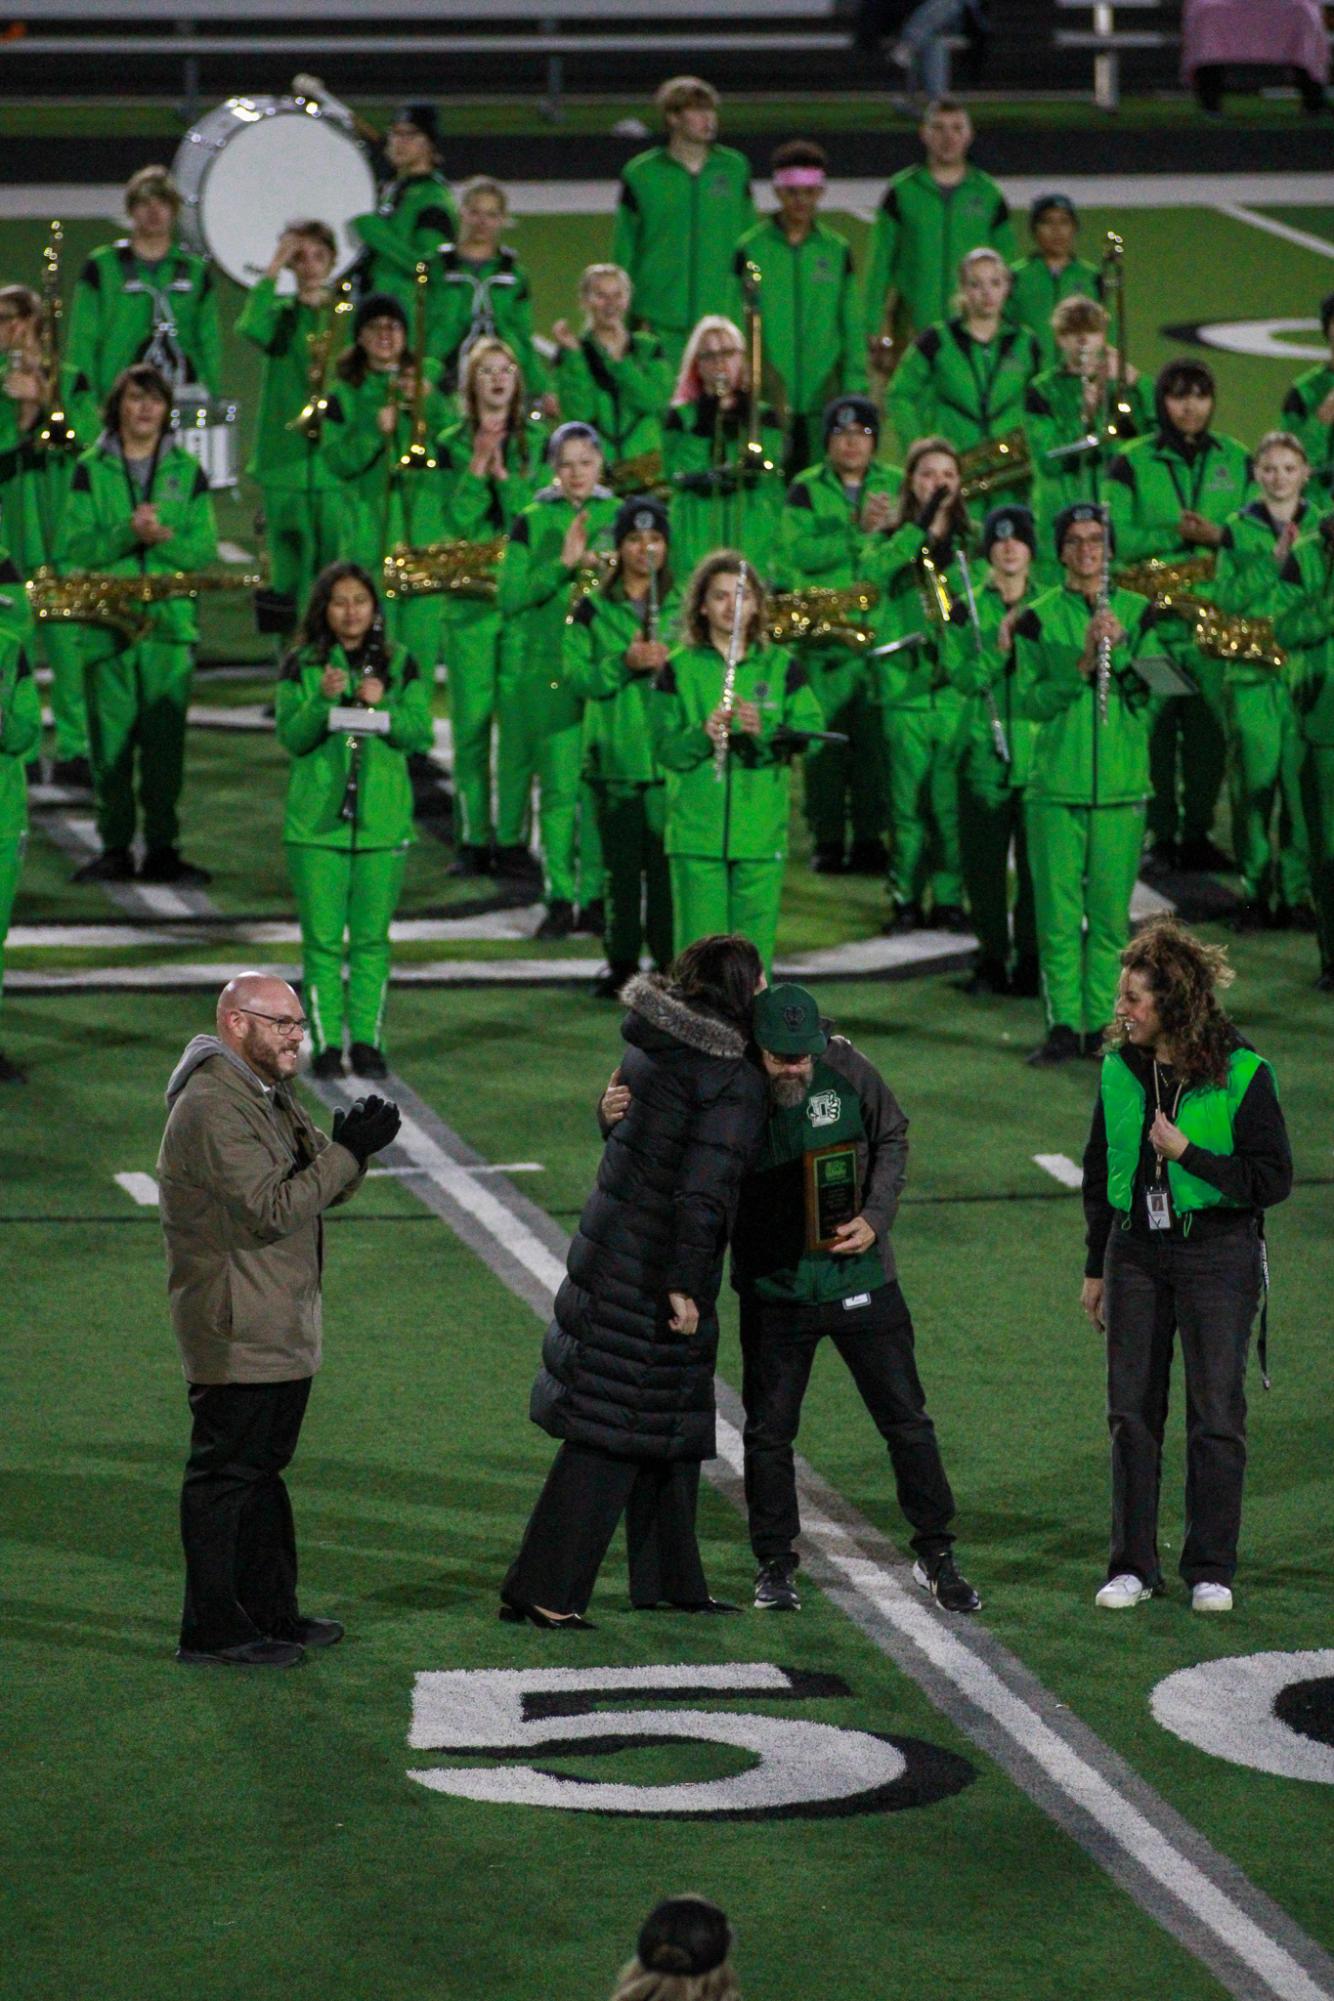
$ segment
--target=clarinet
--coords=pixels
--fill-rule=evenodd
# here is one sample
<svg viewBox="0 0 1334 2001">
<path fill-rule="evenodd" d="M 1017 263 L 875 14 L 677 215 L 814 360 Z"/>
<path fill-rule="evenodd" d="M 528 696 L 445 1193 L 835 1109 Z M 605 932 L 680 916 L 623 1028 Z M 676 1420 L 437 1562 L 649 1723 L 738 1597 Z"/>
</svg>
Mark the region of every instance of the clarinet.
<svg viewBox="0 0 1334 2001">
<path fill-rule="evenodd" d="M 720 782 L 724 780 L 728 764 L 730 723 L 735 707 L 736 676 L 742 650 L 745 596 L 748 582 L 749 566 L 743 557 L 739 564 L 732 625 L 725 667 L 722 695 L 722 707 L 727 729 L 715 746 L 714 757 L 715 778 Z"/>
<path fill-rule="evenodd" d="M 1112 647 L 1110 637 L 1105 635 L 1098 640 L 1096 672 L 1097 709 L 1099 722 L 1106 725 L 1109 717 Z M 1098 612 L 1107 612 L 1110 607 L 1110 525 L 1108 509 L 1104 506 L 1102 513 L 1104 536 L 1104 549 L 1103 564 L 1096 604 Z"/>
<path fill-rule="evenodd" d="M 1007 766 L 1011 763 L 1011 753 L 984 659 L 983 641 L 967 555 L 961 545 L 957 555 L 979 667 L 984 676 L 983 692 L 993 746 L 999 759 Z"/>
<path fill-rule="evenodd" d="M 650 567 L 644 603 L 642 637 L 645 642 L 656 645 L 659 637 L 660 608 L 657 570 Z"/>
<path fill-rule="evenodd" d="M 349 761 L 345 790 L 339 811 L 339 819 L 355 826 L 358 817 L 360 770 L 364 749 L 364 735 L 350 731 L 345 738 Z M 379 656 L 379 651 L 368 648 L 359 669 L 359 686 L 353 697 L 353 702 L 364 705 L 360 687 L 369 679 L 381 677 L 383 664 Z"/>
</svg>

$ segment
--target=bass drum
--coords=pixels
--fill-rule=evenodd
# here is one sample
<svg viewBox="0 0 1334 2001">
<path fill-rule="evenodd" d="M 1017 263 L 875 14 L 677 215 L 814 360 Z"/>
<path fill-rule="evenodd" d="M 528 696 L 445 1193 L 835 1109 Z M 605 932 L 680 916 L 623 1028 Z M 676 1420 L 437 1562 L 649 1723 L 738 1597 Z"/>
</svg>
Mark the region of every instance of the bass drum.
<svg viewBox="0 0 1334 2001">
<path fill-rule="evenodd" d="M 305 98 L 233 97 L 200 120 L 187 134 L 175 156 L 173 173 L 182 195 L 181 234 L 192 249 L 208 254 L 224 273 L 244 287 L 252 287 L 267 268 L 284 227 L 295 219 L 316 218 L 328 224 L 339 241 L 335 277 L 351 268 L 363 246 L 350 229 L 351 218 L 375 209 L 376 189 L 371 164 L 358 138 L 343 120 Z"/>
</svg>

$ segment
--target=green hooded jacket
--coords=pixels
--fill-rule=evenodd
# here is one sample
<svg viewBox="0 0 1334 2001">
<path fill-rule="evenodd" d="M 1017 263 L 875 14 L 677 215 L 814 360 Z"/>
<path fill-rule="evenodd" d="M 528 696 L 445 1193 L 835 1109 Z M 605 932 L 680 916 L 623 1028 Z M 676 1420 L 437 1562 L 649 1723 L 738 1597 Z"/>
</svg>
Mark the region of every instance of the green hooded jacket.
<svg viewBox="0 0 1334 2001">
<path fill-rule="evenodd" d="M 365 294 L 386 293 L 411 310 L 415 296 L 417 263 L 431 260 L 442 243 L 454 239 L 459 222 L 452 193 L 443 175 L 433 170 L 390 181 L 374 211 L 352 218 L 351 225 L 367 249 L 363 265 Z"/>
<path fill-rule="evenodd" d="M 625 355 L 617 361 L 586 331 L 575 350 L 559 350 L 553 379 L 563 418 L 592 424 L 602 440 L 609 466 L 662 448 L 662 421 L 674 383 L 671 369 L 656 335 L 643 331 L 632 333 Z"/>
<path fill-rule="evenodd" d="M 916 337 L 890 381 L 886 404 L 902 447 L 927 434 L 940 433 L 961 451 L 1011 430 L 1022 422 L 1026 390 L 1040 363 L 1036 344 L 1026 329 L 1002 326 L 993 340 L 983 343 L 968 333 L 960 318 L 929 327 Z"/>
<path fill-rule="evenodd" d="M 858 520 L 867 497 L 878 492 L 897 497 L 904 481 L 900 469 L 872 459 L 862 485 L 851 494 L 827 459 L 800 472 L 789 486 L 780 518 L 771 568 L 781 589 L 798 589 L 805 585 L 838 589 L 866 579 L 872 555 L 885 538 L 862 529 Z"/>
<path fill-rule="evenodd" d="M 1334 565 L 1329 544 L 1318 531 L 1301 537 L 1289 554 L 1281 574 L 1282 594 L 1274 629 L 1280 644 L 1289 649 L 1294 665 L 1290 682 L 1301 734 L 1308 743 L 1324 748 L 1334 748 Z"/>
<path fill-rule="evenodd" d="M 513 522 L 499 574 L 498 601 L 511 658 L 521 658 L 527 674 L 546 677 L 552 692 L 564 691 L 572 720 L 577 714 L 577 702 L 563 680 L 562 661 L 566 619 L 579 571 L 562 562 L 561 551 L 567 530 L 579 509 L 565 497 L 555 482 L 541 490 Z M 618 504 L 606 488 L 597 487 L 586 504 L 590 548 L 610 552 L 612 527 Z"/>
<path fill-rule="evenodd" d="M 1115 560 L 1120 566 L 1151 557 L 1170 559 L 1201 553 L 1181 539 L 1177 525 L 1182 511 L 1191 510 L 1220 525 L 1256 494 L 1247 448 L 1235 439 L 1206 431 L 1201 448 L 1188 460 L 1162 432 L 1133 440 L 1109 465 L 1105 491 L 1115 537 Z M 1207 583 L 1200 594 L 1208 595 Z"/>
<path fill-rule="evenodd" d="M 39 694 L 20 623 L 10 622 L 0 607 L 0 841 L 11 842 L 23 835 L 28 823 L 26 764 L 41 741 L 41 710 Z"/>
<path fill-rule="evenodd" d="M 749 418 L 743 400 L 734 410 L 720 414 L 717 399 L 702 396 L 697 402 L 672 406 L 665 419 L 663 433 L 664 472 L 673 487 L 670 503 L 671 545 L 678 572 L 684 578 L 704 556 L 727 546 L 742 549 L 762 576 L 767 576 L 784 490 L 782 467 L 785 440 L 781 423 L 774 410 L 761 406 L 760 435 L 763 456 L 770 468 L 742 486 L 725 472 L 717 482 L 711 476 L 714 467 L 734 467 L 744 461 Z"/>
<path fill-rule="evenodd" d="M 1322 423 L 1315 414 L 1319 406 L 1334 390 L 1334 360 L 1315 364 L 1297 378 L 1289 390 L 1282 406 L 1282 426 L 1297 436 L 1304 447 L 1313 470 L 1315 482 L 1325 493 L 1334 492 L 1334 424 Z"/>
<path fill-rule="evenodd" d="M 1050 319 L 1055 309 L 1065 298 L 1080 295 L 1100 302 L 1102 295 L 1102 279 L 1098 267 L 1077 256 L 1055 273 L 1042 256 L 1035 253 L 1011 265 L 1012 286 L 1004 310 L 1004 319 L 1010 324 L 1027 329 L 1034 336 L 1045 368 L 1055 365 L 1060 358 Z"/>
<path fill-rule="evenodd" d="M 444 488 L 438 470 L 399 471 L 399 460 L 411 443 L 413 428 L 411 410 L 400 406 L 392 439 L 379 430 L 378 415 L 388 400 L 392 375 L 368 369 L 359 384 L 340 379 L 330 394 L 319 446 L 328 470 L 344 490 L 345 512 L 344 553 L 376 574 L 387 551 L 397 543 L 424 544 L 442 537 Z M 422 400 L 428 444 L 451 417 L 451 403 L 430 383 Z"/>
<path fill-rule="evenodd" d="M 1053 459 L 1048 454 L 1094 433 L 1102 435 L 1100 423 L 1089 423 L 1083 408 L 1083 379 L 1062 362 L 1042 370 L 1027 386 L 1022 419 L 1032 466 L 1034 512 L 1043 530 L 1048 530 L 1057 513 L 1071 503 L 1101 500 L 1111 458 L 1120 452 L 1129 441 L 1153 428 L 1152 403 L 1141 377 L 1125 388 L 1130 415 L 1115 414 L 1116 437 L 1076 456 Z"/>
<path fill-rule="evenodd" d="M 101 429 L 97 403 L 82 372 L 66 367 L 61 370 L 63 412 L 76 440 L 73 449 L 45 451 L 35 442 L 44 420 L 41 412 L 28 430 L 20 429 L 20 404 L 6 396 L 0 396 L 0 522 L 5 544 L 21 576 L 28 579 L 39 566 L 53 560 L 62 515 L 77 456 L 95 442 Z"/>
<path fill-rule="evenodd" d="M 583 703 L 583 766 L 585 778 L 596 783 L 647 785 L 661 782 L 664 774 L 656 761 L 649 721 L 649 706 L 654 675 L 629 668 L 624 660 L 627 647 L 643 637 L 644 604 L 629 599 L 615 581 L 611 587 L 584 595 L 567 617 L 563 647 L 563 674 L 570 689 Z M 679 594 L 669 584 L 659 610 L 659 635 L 665 644 L 672 645 L 680 612 Z"/>
<path fill-rule="evenodd" d="M 1034 746 L 1040 725 L 1025 713 L 1019 694 L 1017 648 L 1002 655 L 996 640 L 999 628 L 1009 609 L 990 577 L 975 575 L 974 590 L 981 644 L 975 635 L 961 586 L 948 624 L 942 629 L 940 645 L 945 672 L 952 686 L 963 698 L 956 744 L 964 772 L 976 771 L 988 785 L 1000 784 L 1007 790 L 1021 790 L 1028 784 Z M 1008 764 L 999 756 L 985 691 L 990 691 L 1009 751 Z M 1035 600 L 1031 586 L 1016 604 L 1019 613 Z"/>
<path fill-rule="evenodd" d="M 285 660 L 275 699 L 277 740 L 293 760 L 286 797 L 282 839 L 292 843 L 354 850 L 404 847 L 414 839 L 412 787 L 407 768 L 408 754 L 429 752 L 434 741 L 429 691 L 415 660 L 401 645 L 389 647 L 384 672 L 386 693 L 374 707 L 391 718 L 388 734 L 356 737 L 330 730 L 329 717 L 335 706 L 353 702 L 360 676 L 340 645 L 334 645 L 325 660 L 314 646 L 297 649 Z M 347 693 L 331 701 L 319 686 L 327 664 L 344 669 Z M 355 821 L 344 819 L 341 813 L 354 757 L 358 760 Z"/>
<path fill-rule="evenodd" d="M 478 261 L 463 257 L 454 241 L 441 244 L 433 259 L 427 301 L 427 342 L 429 354 L 439 363 L 442 386 L 452 392 L 458 385 L 465 346 L 482 337 L 500 338 L 511 349 L 519 365 L 527 397 L 541 396 L 547 385 L 547 370 L 533 343 L 533 312 L 530 282 L 513 249 L 503 245 L 494 257 Z"/>
</svg>

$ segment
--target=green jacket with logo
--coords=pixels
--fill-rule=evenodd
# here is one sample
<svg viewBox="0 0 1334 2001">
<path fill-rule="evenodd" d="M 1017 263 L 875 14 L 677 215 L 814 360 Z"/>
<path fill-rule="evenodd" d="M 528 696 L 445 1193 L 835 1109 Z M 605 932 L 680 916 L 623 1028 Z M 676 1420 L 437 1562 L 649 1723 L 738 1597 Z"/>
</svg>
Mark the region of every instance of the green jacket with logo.
<svg viewBox="0 0 1334 2001">
<path fill-rule="evenodd" d="M 287 792 L 282 838 L 290 843 L 347 849 L 398 848 L 414 840 L 412 788 L 407 766 L 408 754 L 428 752 L 434 742 L 429 691 L 415 659 L 399 644 L 389 647 L 384 672 L 387 692 L 373 707 L 391 717 L 388 734 L 356 737 L 329 728 L 333 707 L 354 702 L 360 676 L 340 645 L 333 646 L 326 659 L 310 645 L 295 651 L 285 661 L 276 696 L 276 734 L 293 761 Z M 326 664 L 344 669 L 346 692 L 331 700 L 319 686 Z M 358 759 L 356 821 L 341 818 L 353 757 Z"/>
<path fill-rule="evenodd" d="M 93 250 L 74 285 L 69 310 L 65 361 L 85 375 L 100 403 L 104 400 L 122 368 L 147 357 L 159 305 L 175 326 L 175 344 L 184 362 L 184 380 L 200 383 L 215 396 L 221 389 L 221 340 L 215 288 L 207 260 L 175 244 L 158 266 L 145 265 L 135 254 L 127 237 Z"/>
<path fill-rule="evenodd" d="M 377 419 L 390 397 L 391 374 L 368 370 L 359 384 L 339 379 L 330 394 L 319 446 L 327 469 L 344 491 L 344 554 L 376 573 L 386 552 L 399 542 L 421 545 L 443 536 L 443 485 L 438 471 L 400 471 L 398 463 L 412 441 L 412 411 L 400 404 L 392 439 L 380 432 Z M 444 428 L 452 413 L 450 402 L 430 383 L 423 398 L 428 442 Z"/>
<path fill-rule="evenodd" d="M 1321 404 L 1334 390 L 1334 362 L 1326 361 L 1317 364 L 1299 376 L 1289 390 L 1282 406 L 1282 427 L 1294 433 L 1303 445 L 1315 474 L 1316 483 L 1327 493 L 1334 492 L 1334 424 L 1322 423 L 1315 414 Z"/>
<path fill-rule="evenodd" d="M 702 397 L 696 402 L 673 406 L 665 418 L 663 433 L 664 471 L 673 488 L 670 504 L 671 542 L 674 562 L 680 575 L 687 577 L 698 561 L 718 548 L 741 548 L 763 577 L 769 575 L 775 533 L 784 493 L 782 469 L 784 438 L 781 422 L 773 410 L 760 406 L 760 443 L 769 468 L 742 485 L 727 470 L 744 462 L 749 421 L 744 403 L 720 414 L 716 398 Z"/>
<path fill-rule="evenodd" d="M 470 540 L 483 540 L 507 533 L 513 520 L 531 501 L 539 484 L 549 477 L 546 459 L 547 426 L 526 420 L 520 432 L 508 435 L 504 453 L 507 478 L 480 477 L 471 470 L 475 429 L 466 417 L 446 425 L 436 440 L 435 449 L 443 490 L 444 534 Z"/>
<path fill-rule="evenodd" d="M 1128 591 L 1112 589 L 1109 605 L 1128 637 L 1113 649 L 1107 719 L 1099 717 L 1096 672 L 1086 679 L 1077 667 L 1093 607 L 1083 595 L 1062 584 L 1038 597 L 1014 627 L 1021 707 L 1041 727 L 1033 745 L 1029 780 L 1031 793 L 1057 803 L 1094 807 L 1142 802 L 1151 790 L 1148 753 L 1152 706 L 1150 691 L 1131 663 L 1150 648 L 1148 641 L 1156 617 L 1146 599 Z"/>
<path fill-rule="evenodd" d="M 1278 642 L 1295 655 L 1295 670 L 1290 681 L 1301 734 L 1306 741 L 1317 746 L 1334 748 L 1334 566 L 1326 539 L 1317 532 L 1301 537 L 1291 550 L 1281 574 L 1282 602 L 1274 623 Z"/>
<path fill-rule="evenodd" d="M 529 280 L 513 249 L 503 245 L 494 257 L 477 261 L 464 257 L 453 241 L 441 244 L 432 261 L 432 276 L 427 298 L 427 350 L 440 365 L 442 386 L 451 392 L 458 386 L 464 348 L 474 339 L 493 336 L 508 344 L 519 364 L 527 397 L 542 394 L 546 386 L 546 367 L 533 345 L 533 310 Z"/>
<path fill-rule="evenodd" d="M 36 442 L 46 413 L 40 411 L 27 431 L 20 427 L 20 405 L 13 399 L 0 393 L 0 533 L 20 575 L 28 579 L 41 564 L 52 561 L 69 486 L 78 454 L 96 441 L 100 430 L 98 406 L 85 375 L 66 366 L 61 370 L 63 411 L 77 442 L 71 450 L 46 452 Z"/>
<path fill-rule="evenodd" d="M 867 332 L 875 337 L 882 329 L 887 291 L 897 293 L 896 331 L 900 340 L 949 317 L 958 283 L 958 266 L 966 251 L 983 246 L 994 247 L 1008 264 L 1016 258 L 1017 250 L 1008 205 L 996 181 L 971 165 L 959 185 L 943 188 L 923 163 L 894 175 L 886 188 L 873 229 L 866 288 Z"/>
<path fill-rule="evenodd" d="M 335 490 L 339 482 L 318 444 L 288 427 L 310 398 L 309 340 L 327 328 L 326 311 L 302 304 L 295 295 L 279 296 L 275 280 L 262 276 L 254 286 L 236 323 L 236 332 L 252 342 L 264 356 L 254 448 L 246 470 L 258 483 L 285 490 Z"/>
<path fill-rule="evenodd" d="M 76 462 L 59 534 L 56 563 L 62 574 L 86 570 L 114 577 L 150 576 L 200 570 L 216 562 L 218 554 L 217 529 L 207 476 L 190 453 L 163 440 L 153 465 L 145 498 L 155 506 L 160 523 L 173 531 L 170 539 L 150 546 L 140 542 L 131 524 L 140 495 L 127 468 L 119 443 L 105 436 Z M 185 597 L 167 599 L 150 607 L 144 638 L 187 645 L 198 638 L 196 603 Z M 120 650 L 127 643 L 115 632 L 96 626 L 81 627 L 81 649 L 87 662 Z"/>
<path fill-rule="evenodd" d="M 26 766 L 41 738 L 41 706 L 20 620 L 10 621 L 0 608 L 0 842 L 16 842 L 28 825 Z"/>
<path fill-rule="evenodd" d="M 563 646 L 563 675 L 569 688 L 583 703 L 583 774 L 594 783 L 648 785 L 662 782 L 663 774 L 655 758 L 649 715 L 653 673 L 635 671 L 625 664 L 626 649 L 643 636 L 643 604 L 630 600 L 615 581 L 609 589 L 600 589 L 583 596 L 567 617 Z M 679 594 L 669 585 L 660 609 L 658 632 L 664 643 L 672 645 L 680 610 Z"/>
<path fill-rule="evenodd" d="M 1009 790 L 1022 790 L 1028 783 L 1034 746 L 1040 725 L 1026 713 L 1019 692 L 1017 648 L 1002 654 L 997 643 L 997 633 L 1008 608 L 992 580 L 975 575 L 974 590 L 981 644 L 975 635 L 961 586 L 948 624 L 942 629 L 940 642 L 945 674 L 963 700 L 956 740 L 964 776 L 976 775 L 987 790 L 996 785 Z M 991 693 L 1010 755 L 1008 764 L 998 755 L 985 691 Z M 1017 602 L 1019 615 L 1035 600 L 1031 587 Z"/>
<path fill-rule="evenodd" d="M 1018 260 L 1011 266 L 1012 284 L 1003 315 L 1008 323 L 1027 329 L 1035 338 L 1045 369 L 1059 362 L 1059 354 L 1050 318 L 1061 301 L 1078 294 L 1098 302 L 1102 296 L 1102 279 L 1098 267 L 1076 256 L 1058 271 L 1053 271 L 1043 256 L 1036 254 Z"/>
<path fill-rule="evenodd" d="M 562 418 L 589 423 L 598 431 L 609 467 L 644 453 L 661 450 L 663 421 L 673 385 L 672 371 L 656 335 L 643 331 L 632 333 L 626 353 L 617 361 L 586 331 L 575 350 L 559 350 L 556 362 L 554 386 L 559 400 Z"/>
<path fill-rule="evenodd" d="M 1261 1066 L 1273 1074 L 1271 1065 L 1249 1048 L 1236 1048 L 1228 1058 L 1226 1086 L 1199 1084 L 1182 1093 L 1174 1121 L 1191 1142 L 1181 1160 L 1165 1162 L 1172 1208 L 1179 1213 L 1219 1207 L 1250 1207 L 1229 1197 L 1209 1181 L 1190 1171 L 1191 1150 L 1195 1147 L 1213 1155 L 1230 1156 L 1234 1150 L 1233 1129 L 1238 1107 Z M 1101 1067 L 1100 1092 L 1106 1127 L 1107 1155 L 1107 1199 L 1113 1209 L 1126 1213 L 1131 1209 L 1138 1172 L 1147 1105 L 1145 1087 L 1117 1051 L 1105 1056 Z"/>
<path fill-rule="evenodd" d="M 735 700 L 757 703 L 762 720 L 759 738 L 734 730 L 720 780 L 706 721 L 722 700 L 725 670 L 724 658 L 710 645 L 687 645 L 674 652 L 655 682 L 649 701 L 649 720 L 657 761 L 666 772 L 667 804 L 665 843 L 667 854 L 739 861 L 781 861 L 787 853 L 790 788 L 790 754 L 772 741 L 779 727 L 818 731 L 824 727 L 822 712 L 804 671 L 787 652 L 768 646 L 750 650 L 737 665 Z"/>
<path fill-rule="evenodd" d="M 739 288 L 745 265 L 752 262 L 760 271 L 759 301 L 763 318 L 765 387 L 788 416 L 818 416 L 829 399 L 841 393 L 864 391 L 867 378 L 862 302 L 851 248 L 846 239 L 817 218 L 805 240 L 794 247 L 775 218 L 770 216 L 743 234 L 736 248 L 734 266 Z"/>
<path fill-rule="evenodd" d="M 932 546 L 923 528 L 909 520 L 897 529 L 868 539 L 863 574 L 879 590 L 879 601 L 872 618 L 876 645 L 915 634 L 923 635 L 920 644 L 869 661 L 874 697 L 884 712 L 945 710 L 958 721 L 963 701 L 947 674 L 943 658 L 939 614 L 923 579 L 922 560 Z M 948 577 L 954 552 L 934 551 Z M 951 593 L 958 587 L 957 577 L 949 578 Z"/>
<path fill-rule="evenodd" d="M 851 495 L 827 459 L 800 472 L 788 487 L 771 564 L 776 582 L 782 589 L 798 589 L 806 585 L 838 589 L 866 579 L 873 552 L 884 540 L 883 534 L 866 532 L 860 525 L 859 516 L 867 498 L 876 493 L 898 496 L 904 478 L 898 468 L 873 459 L 861 486 Z"/>
<path fill-rule="evenodd" d="M 498 604 L 504 622 L 507 657 L 522 663 L 525 673 L 546 683 L 556 702 L 546 710 L 552 727 L 570 726 L 579 719 L 579 703 L 563 677 L 562 667 L 566 617 L 571 607 L 571 592 L 582 572 L 563 563 L 561 551 L 566 531 L 578 510 L 554 483 L 541 490 L 513 522 L 499 573 Z M 583 508 L 588 514 L 589 548 L 609 553 L 617 501 L 601 486 Z"/>
<path fill-rule="evenodd" d="M 735 315 L 737 300 L 732 256 L 738 240 L 756 219 L 746 155 L 727 146 L 713 145 L 699 173 L 693 174 L 662 145 L 633 157 L 623 170 L 610 257 L 628 273 L 633 287 L 632 309 L 635 319 L 657 332 L 685 336 L 704 314 Z"/>
<path fill-rule="evenodd" d="M 1033 506 L 1045 536 L 1057 513 L 1070 503 L 1101 500 L 1110 458 L 1120 452 L 1127 442 L 1153 428 L 1152 402 L 1142 378 L 1127 386 L 1125 400 L 1130 406 L 1130 415 L 1115 414 L 1116 437 L 1078 455 L 1054 460 L 1047 454 L 1102 429 L 1099 421 L 1089 422 L 1083 408 L 1083 378 L 1060 363 L 1043 369 L 1030 383 L 1025 395 L 1023 420 L 1033 472 Z"/>
<path fill-rule="evenodd" d="M 1256 499 L 1227 519 L 1223 541 L 1217 552 L 1217 566 L 1209 596 L 1225 614 L 1273 618 L 1285 608 L 1286 595 L 1279 566 L 1275 562 L 1275 545 L 1281 527 L 1270 515 L 1263 500 Z M 1284 669 L 1276 670 L 1254 662 L 1233 659 L 1224 663 L 1224 681 L 1234 685 L 1268 685 L 1278 672 L 1286 684 L 1291 686 L 1302 672 L 1300 653 L 1292 652 Z M 1299 531 L 1309 532 L 1316 517 L 1310 501 L 1303 502 L 1296 521 Z"/>
<path fill-rule="evenodd" d="M 1189 460 L 1160 433 L 1133 440 L 1109 465 L 1105 493 L 1115 537 L 1114 561 L 1122 566 L 1151 557 L 1170 559 L 1200 553 L 1181 539 L 1177 526 L 1182 511 L 1191 509 L 1220 525 L 1256 494 L 1249 455 L 1238 440 L 1208 432 L 1201 447 Z M 1208 595 L 1207 583 L 1200 594 Z"/>
<path fill-rule="evenodd" d="M 831 1303 L 878 1289 L 896 1277 L 891 1232 L 906 1177 L 908 1121 L 892 1091 L 868 1060 L 843 1036 L 831 1035 L 825 1051 L 814 1060 L 812 1080 L 803 1103 L 791 1109 L 770 1107 L 761 1154 L 742 1184 L 732 1242 L 731 1280 L 737 1292 L 768 1301 L 797 1304 Z M 855 1257 L 806 1250 L 805 1163 L 808 1153 L 832 1143 L 853 1146 L 859 1198 L 856 1209 L 875 1232 L 876 1242 Z"/>
<path fill-rule="evenodd" d="M 433 170 L 389 181 L 375 210 L 352 219 L 351 226 L 367 249 L 363 262 L 365 294 L 384 292 L 396 298 L 406 307 L 412 307 L 417 262 L 430 262 L 441 244 L 456 237 L 458 222 L 453 195 L 443 175 Z"/>
<path fill-rule="evenodd" d="M 1027 386 L 1039 367 L 1039 353 L 1031 335 L 1021 328 L 1001 326 L 997 335 L 985 344 L 969 334 L 960 318 L 931 326 L 916 337 L 890 381 L 886 404 L 902 447 L 927 434 L 940 433 L 960 450 L 1000 436 L 1021 423 Z"/>
</svg>

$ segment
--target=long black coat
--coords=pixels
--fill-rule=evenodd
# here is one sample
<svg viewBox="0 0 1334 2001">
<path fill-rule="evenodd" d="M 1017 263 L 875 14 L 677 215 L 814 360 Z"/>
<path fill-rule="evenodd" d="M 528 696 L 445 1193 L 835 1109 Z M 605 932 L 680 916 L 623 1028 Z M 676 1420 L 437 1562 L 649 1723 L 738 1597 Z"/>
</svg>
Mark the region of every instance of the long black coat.
<svg viewBox="0 0 1334 2001">
<path fill-rule="evenodd" d="M 633 1094 L 630 1109 L 607 1136 L 594 1191 L 583 1209 L 543 1348 L 543 1367 L 531 1393 L 530 1416 L 551 1435 L 636 1460 L 695 1460 L 714 1456 L 714 1374 L 718 1330 L 716 1310 L 724 1254 L 742 1179 L 759 1149 L 767 1107 L 767 1088 L 738 1031 L 715 1017 L 696 1012 L 655 981 L 641 977 L 628 985 L 621 1078 Z M 687 1293 L 701 1309 L 698 1332 L 689 1339 L 670 1330 L 668 1291 Z"/>
</svg>

